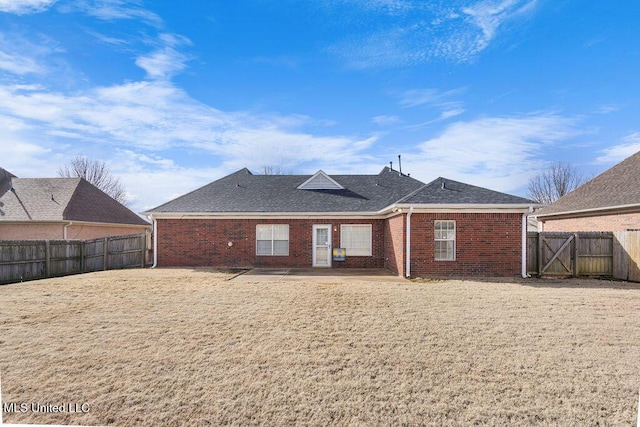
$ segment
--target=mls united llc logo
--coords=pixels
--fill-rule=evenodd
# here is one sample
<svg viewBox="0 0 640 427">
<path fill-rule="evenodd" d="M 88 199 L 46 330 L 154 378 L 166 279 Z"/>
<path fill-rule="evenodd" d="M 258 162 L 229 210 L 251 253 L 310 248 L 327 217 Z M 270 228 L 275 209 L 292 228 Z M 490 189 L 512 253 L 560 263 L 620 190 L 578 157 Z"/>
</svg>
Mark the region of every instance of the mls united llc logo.
<svg viewBox="0 0 640 427">
<path fill-rule="evenodd" d="M 88 413 L 90 410 L 90 405 L 87 403 L 79 403 L 75 402 L 71 403 L 66 403 L 54 404 L 48 403 L 44 404 L 37 402 L 2 402 L 2 409 L 4 413 L 24 413 L 28 412 L 39 413 Z"/>
</svg>

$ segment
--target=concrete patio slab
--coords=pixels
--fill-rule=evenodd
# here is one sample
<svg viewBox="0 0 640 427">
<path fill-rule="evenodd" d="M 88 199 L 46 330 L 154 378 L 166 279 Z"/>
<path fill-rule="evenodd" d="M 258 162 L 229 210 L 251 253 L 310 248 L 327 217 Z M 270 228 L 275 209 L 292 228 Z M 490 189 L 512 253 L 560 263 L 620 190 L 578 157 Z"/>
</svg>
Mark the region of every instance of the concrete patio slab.
<svg viewBox="0 0 640 427">
<path fill-rule="evenodd" d="M 244 283 L 251 282 L 308 281 L 329 283 L 338 281 L 359 280 L 357 281 L 403 282 L 408 280 L 396 275 L 385 269 L 350 269 L 342 268 L 338 269 L 322 268 L 254 268 L 231 279 L 231 281 Z"/>
</svg>

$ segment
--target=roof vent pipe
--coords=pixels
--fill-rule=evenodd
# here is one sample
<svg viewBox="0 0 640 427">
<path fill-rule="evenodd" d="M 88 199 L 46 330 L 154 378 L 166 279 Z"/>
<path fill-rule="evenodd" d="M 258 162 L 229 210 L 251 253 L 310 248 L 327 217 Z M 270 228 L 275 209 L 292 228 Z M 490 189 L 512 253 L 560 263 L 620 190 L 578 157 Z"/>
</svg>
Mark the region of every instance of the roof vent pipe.
<svg viewBox="0 0 640 427">
<path fill-rule="evenodd" d="M 390 161 L 390 168 L 393 172 L 393 163 L 394 162 Z"/>
<path fill-rule="evenodd" d="M 441 184 L 441 189 L 446 189 L 445 186 L 445 181 L 443 180 Z"/>
<path fill-rule="evenodd" d="M 401 158 L 401 157 L 400 153 L 398 156 L 399 163 L 398 161 L 399 169 L 399 175 L 402 176 Z"/>
</svg>

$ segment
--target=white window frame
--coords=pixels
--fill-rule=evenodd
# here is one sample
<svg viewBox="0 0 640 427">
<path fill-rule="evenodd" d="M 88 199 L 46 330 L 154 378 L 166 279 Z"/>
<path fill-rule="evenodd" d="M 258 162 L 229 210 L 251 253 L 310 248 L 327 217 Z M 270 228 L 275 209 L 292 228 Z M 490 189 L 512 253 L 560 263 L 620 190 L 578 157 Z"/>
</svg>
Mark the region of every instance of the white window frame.
<svg viewBox="0 0 640 427">
<path fill-rule="evenodd" d="M 346 256 L 372 256 L 373 243 L 372 228 L 372 224 L 341 224 L 341 230 L 340 234 L 341 240 L 341 248 L 344 248 L 346 251 Z M 350 248 L 346 245 L 345 238 L 345 229 L 354 229 L 352 228 L 364 229 L 368 229 L 369 238 L 369 242 L 368 248 Z"/>
<path fill-rule="evenodd" d="M 289 224 L 256 224 L 256 256 L 289 256 Z M 270 248 L 269 253 L 260 253 L 258 241 L 270 241 Z M 276 253 L 275 244 L 278 241 L 286 241 L 286 253 Z M 266 232 L 268 231 L 270 235 L 270 239 L 259 239 L 260 233 L 258 228 L 262 228 Z M 276 229 L 280 229 L 282 231 L 286 229 L 286 240 L 282 239 L 275 239 L 277 236 Z"/>
<path fill-rule="evenodd" d="M 456 261 L 456 220 L 434 220 L 434 261 Z M 438 252 L 435 248 L 438 246 L 437 242 L 451 242 L 452 250 L 450 257 L 449 254 L 449 249 L 447 246 L 447 256 L 443 258 L 438 256 Z M 448 227 L 444 229 L 442 227 L 446 223 L 447 225 L 452 224 L 454 225 L 451 231 Z"/>
</svg>

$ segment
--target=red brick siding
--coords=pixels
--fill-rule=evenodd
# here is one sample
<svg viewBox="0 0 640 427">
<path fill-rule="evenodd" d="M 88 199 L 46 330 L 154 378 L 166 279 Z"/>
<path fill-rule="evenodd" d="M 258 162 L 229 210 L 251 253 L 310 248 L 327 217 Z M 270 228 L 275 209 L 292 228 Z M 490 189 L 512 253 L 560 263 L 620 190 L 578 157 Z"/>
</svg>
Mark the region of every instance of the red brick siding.
<svg viewBox="0 0 640 427">
<path fill-rule="evenodd" d="M 640 229 L 640 213 L 628 213 L 626 214 L 617 214 L 593 216 L 589 217 L 548 220 L 544 222 L 543 231 L 547 232 L 560 231 L 574 232 L 589 231 L 623 231 L 629 229 Z"/>
<path fill-rule="evenodd" d="M 158 221 L 158 266 L 201 266 L 270 267 L 312 267 L 312 225 L 317 224 L 332 224 L 332 247 L 340 247 L 340 224 L 372 224 L 372 256 L 347 257 L 347 262 L 332 262 L 333 268 L 384 268 L 384 248 L 385 220 L 342 220 L 322 219 L 304 220 L 202 219 L 177 220 L 162 219 Z M 256 245 L 255 236 L 257 224 L 289 224 L 289 256 L 256 256 Z M 233 242 L 233 246 L 228 246 L 228 242 Z"/>
<path fill-rule="evenodd" d="M 411 276 L 518 276 L 521 272 L 521 214 L 489 213 L 441 213 L 427 214 L 413 213 L 411 220 Z M 434 220 L 456 220 L 456 261 L 434 261 Z"/>
<path fill-rule="evenodd" d="M 406 215 L 404 214 L 392 217 L 385 221 L 385 268 L 399 275 L 404 275 L 405 269 L 405 239 Z"/>
</svg>

